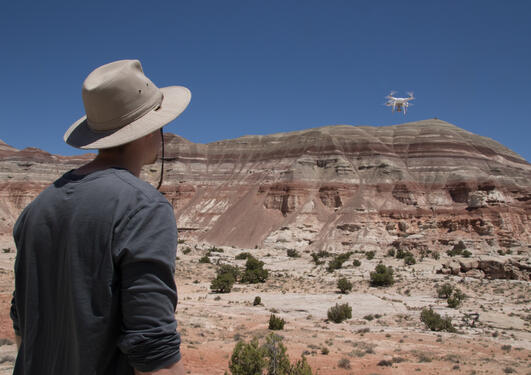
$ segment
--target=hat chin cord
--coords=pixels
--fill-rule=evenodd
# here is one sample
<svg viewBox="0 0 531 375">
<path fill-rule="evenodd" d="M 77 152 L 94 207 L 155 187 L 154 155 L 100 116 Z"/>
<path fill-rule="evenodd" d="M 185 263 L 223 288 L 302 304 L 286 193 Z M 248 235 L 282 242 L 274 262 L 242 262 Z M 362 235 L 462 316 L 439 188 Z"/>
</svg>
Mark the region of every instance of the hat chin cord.
<svg viewBox="0 0 531 375">
<path fill-rule="evenodd" d="M 164 161 L 165 157 L 164 152 L 164 143 L 163 130 L 164 129 L 160 128 L 161 142 L 162 149 L 161 156 L 161 169 L 159 182 L 157 188 L 157 190 L 160 190 L 160 188 L 163 182 L 164 166 Z"/>
</svg>

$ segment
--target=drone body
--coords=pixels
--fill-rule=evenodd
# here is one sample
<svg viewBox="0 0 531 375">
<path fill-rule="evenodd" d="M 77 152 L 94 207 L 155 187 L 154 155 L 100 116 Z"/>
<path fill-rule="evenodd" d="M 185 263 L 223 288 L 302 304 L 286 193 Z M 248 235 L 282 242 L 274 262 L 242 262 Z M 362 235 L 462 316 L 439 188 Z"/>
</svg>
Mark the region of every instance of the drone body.
<svg viewBox="0 0 531 375">
<path fill-rule="evenodd" d="M 409 97 L 407 98 L 394 97 L 393 94 L 396 92 L 392 91 L 389 95 L 386 96 L 387 101 L 386 106 L 391 106 L 394 113 L 395 111 L 400 112 L 403 110 L 405 116 L 408 106 L 410 105 L 409 101 L 415 99 L 413 95 L 413 93 L 408 93 Z"/>
</svg>

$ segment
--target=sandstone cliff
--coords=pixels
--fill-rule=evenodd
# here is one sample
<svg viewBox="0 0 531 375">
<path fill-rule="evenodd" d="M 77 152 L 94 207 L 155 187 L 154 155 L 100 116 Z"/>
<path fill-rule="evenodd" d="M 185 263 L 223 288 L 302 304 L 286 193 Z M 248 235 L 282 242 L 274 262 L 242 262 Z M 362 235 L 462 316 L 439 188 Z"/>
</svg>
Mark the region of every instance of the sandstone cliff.
<svg viewBox="0 0 531 375">
<path fill-rule="evenodd" d="M 164 193 L 174 206 L 182 237 L 217 244 L 251 248 L 265 246 L 344 250 L 385 249 L 389 246 L 403 246 L 416 251 L 443 250 L 459 240 L 465 240 L 470 248 L 488 254 L 503 248 L 528 252 L 531 238 L 531 165 L 518 155 L 491 139 L 476 135 L 440 120 L 426 120 L 417 122 L 384 127 L 338 125 L 264 136 L 249 136 L 206 144 L 195 144 L 175 135 L 167 134 Z M 0 143 L 0 209 L 1 231 L 7 231 L 18 213 L 43 187 L 65 171 L 87 160 L 91 156 L 59 157 L 34 149 L 16 150 Z M 158 165 L 144 169 L 144 177 L 153 181 L 158 178 Z"/>
</svg>

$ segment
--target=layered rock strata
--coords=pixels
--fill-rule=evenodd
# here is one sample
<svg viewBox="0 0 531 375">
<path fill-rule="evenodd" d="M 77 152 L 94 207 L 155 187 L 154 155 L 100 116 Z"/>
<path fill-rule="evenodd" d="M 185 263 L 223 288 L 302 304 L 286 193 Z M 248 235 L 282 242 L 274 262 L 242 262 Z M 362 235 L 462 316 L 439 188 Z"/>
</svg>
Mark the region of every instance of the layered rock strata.
<svg viewBox="0 0 531 375">
<path fill-rule="evenodd" d="M 166 134 L 165 182 L 162 190 L 174 207 L 182 237 L 219 245 L 230 245 L 244 248 L 265 247 L 343 250 L 385 250 L 398 240 L 408 242 L 412 252 L 446 250 L 462 239 L 473 253 L 491 254 L 502 248 L 528 253 L 531 236 L 531 165 L 520 156 L 491 139 L 473 134 L 449 123 L 435 119 L 384 127 L 339 125 L 264 136 L 249 136 L 206 144 L 195 144 L 175 135 Z M 43 187 L 65 171 L 87 160 L 89 156 L 61 157 L 30 149 L 18 151 L 4 145 L 0 150 L 0 193 L 2 197 L 0 216 L 5 224 L 1 229 L 6 231 L 22 207 Z M 144 168 L 143 176 L 154 183 L 158 178 L 160 164 Z"/>
</svg>

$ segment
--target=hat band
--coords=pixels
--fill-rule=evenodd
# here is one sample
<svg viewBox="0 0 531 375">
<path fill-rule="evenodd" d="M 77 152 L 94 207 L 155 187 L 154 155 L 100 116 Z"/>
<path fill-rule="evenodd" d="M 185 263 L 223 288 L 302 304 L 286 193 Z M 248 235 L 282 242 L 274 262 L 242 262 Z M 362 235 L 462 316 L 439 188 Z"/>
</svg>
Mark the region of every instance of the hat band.
<svg viewBox="0 0 531 375">
<path fill-rule="evenodd" d="M 123 127 L 130 123 L 135 121 L 147 114 L 147 113 L 160 107 L 163 100 L 163 94 L 159 89 L 153 97 L 153 99 L 147 102 L 130 112 L 117 118 L 112 119 L 104 122 L 96 122 L 92 121 L 87 117 L 87 123 L 89 128 L 94 132 L 106 132 L 118 129 Z"/>
</svg>

